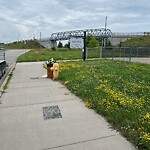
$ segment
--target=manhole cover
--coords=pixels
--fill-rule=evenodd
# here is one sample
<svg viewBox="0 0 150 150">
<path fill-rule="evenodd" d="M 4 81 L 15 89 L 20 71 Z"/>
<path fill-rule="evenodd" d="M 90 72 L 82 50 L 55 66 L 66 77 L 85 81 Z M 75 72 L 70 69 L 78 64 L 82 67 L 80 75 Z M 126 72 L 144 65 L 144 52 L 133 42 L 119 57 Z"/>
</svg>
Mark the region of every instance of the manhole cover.
<svg viewBox="0 0 150 150">
<path fill-rule="evenodd" d="M 58 118 L 62 118 L 61 112 L 58 106 L 59 105 L 54 106 L 49 106 L 41 108 L 43 109 L 43 114 L 44 120 Z"/>
</svg>

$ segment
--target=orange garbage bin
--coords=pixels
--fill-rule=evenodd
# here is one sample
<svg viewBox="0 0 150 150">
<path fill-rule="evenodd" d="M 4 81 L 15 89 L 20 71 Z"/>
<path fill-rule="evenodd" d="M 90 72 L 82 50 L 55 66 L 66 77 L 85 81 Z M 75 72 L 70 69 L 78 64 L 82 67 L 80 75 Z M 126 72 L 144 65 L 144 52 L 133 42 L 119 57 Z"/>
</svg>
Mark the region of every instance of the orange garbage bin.
<svg viewBox="0 0 150 150">
<path fill-rule="evenodd" d="M 52 72 L 51 67 L 47 67 L 47 78 L 49 78 L 53 79 L 53 70 Z"/>
</svg>

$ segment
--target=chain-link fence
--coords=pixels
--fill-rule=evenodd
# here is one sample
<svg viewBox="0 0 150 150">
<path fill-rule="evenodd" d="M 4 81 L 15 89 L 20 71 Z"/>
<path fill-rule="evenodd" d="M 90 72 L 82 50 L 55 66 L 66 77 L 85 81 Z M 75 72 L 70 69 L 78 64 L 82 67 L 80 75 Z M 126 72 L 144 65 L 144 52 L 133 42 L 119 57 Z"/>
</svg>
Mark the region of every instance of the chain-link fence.
<svg viewBox="0 0 150 150">
<path fill-rule="evenodd" d="M 87 58 L 113 58 L 111 59 L 116 58 L 150 58 L 150 47 L 102 47 L 98 48 L 87 48 Z"/>
</svg>

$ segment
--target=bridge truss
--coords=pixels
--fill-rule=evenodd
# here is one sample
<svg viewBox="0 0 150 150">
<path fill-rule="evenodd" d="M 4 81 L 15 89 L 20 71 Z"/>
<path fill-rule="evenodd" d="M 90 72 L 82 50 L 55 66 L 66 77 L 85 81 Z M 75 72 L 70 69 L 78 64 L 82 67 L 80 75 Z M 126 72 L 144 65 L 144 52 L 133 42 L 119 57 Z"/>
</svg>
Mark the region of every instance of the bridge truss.
<svg viewBox="0 0 150 150">
<path fill-rule="evenodd" d="M 150 32 L 137 32 L 123 33 L 118 33 L 114 32 L 113 34 L 112 32 L 112 38 L 116 38 L 114 37 L 119 38 L 131 38 L 141 36 L 150 36 Z"/>
<path fill-rule="evenodd" d="M 80 30 L 68 31 L 64 32 L 52 33 L 52 35 L 48 38 L 44 38 L 37 41 L 45 42 L 50 41 L 68 40 L 72 37 L 84 37 L 84 31 L 85 33 L 85 30 L 87 35 L 91 35 L 97 38 L 97 39 L 112 38 L 131 38 L 141 36 L 150 36 L 150 32 L 139 32 L 123 33 L 117 33 L 113 32 L 113 34 L 110 29 L 100 28 L 98 29 L 92 29 Z"/>
<path fill-rule="evenodd" d="M 84 37 L 84 31 L 85 33 L 85 30 L 87 35 L 91 35 L 97 38 L 110 38 L 112 35 L 112 33 L 110 29 L 101 28 L 99 29 L 93 29 L 79 30 L 69 31 L 63 32 L 53 33 L 51 36 L 51 37 L 39 40 L 42 41 L 54 41 L 63 40 L 67 40 L 71 38 L 72 37 Z"/>
</svg>

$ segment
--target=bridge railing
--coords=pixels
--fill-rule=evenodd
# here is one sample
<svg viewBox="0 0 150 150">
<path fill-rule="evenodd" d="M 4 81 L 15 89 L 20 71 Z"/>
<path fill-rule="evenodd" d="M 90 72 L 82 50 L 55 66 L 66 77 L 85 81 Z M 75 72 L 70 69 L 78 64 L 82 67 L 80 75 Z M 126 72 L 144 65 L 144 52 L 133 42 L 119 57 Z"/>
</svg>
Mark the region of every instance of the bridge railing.
<svg viewBox="0 0 150 150">
<path fill-rule="evenodd" d="M 121 33 L 113 32 L 112 35 L 112 37 L 129 37 L 129 38 L 133 37 L 144 36 L 150 36 L 150 32 L 135 32 L 125 33 Z"/>
</svg>

